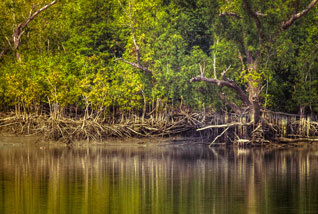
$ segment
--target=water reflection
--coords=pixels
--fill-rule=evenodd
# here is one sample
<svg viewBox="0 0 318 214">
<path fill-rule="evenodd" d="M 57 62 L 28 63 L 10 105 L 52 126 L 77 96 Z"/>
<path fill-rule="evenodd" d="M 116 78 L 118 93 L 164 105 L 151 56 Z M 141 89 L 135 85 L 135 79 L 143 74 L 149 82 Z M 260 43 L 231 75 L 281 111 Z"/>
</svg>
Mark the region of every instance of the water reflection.
<svg viewBox="0 0 318 214">
<path fill-rule="evenodd" d="M 44 145 L 27 144 L 23 146 L 0 146 L 0 213 L 132 213 L 308 213 L 316 213 L 318 209 L 318 151 L 310 149 L 259 149 L 215 148 L 211 151 L 205 146 L 152 146 L 148 147 L 128 146 L 113 147 L 109 146 L 84 146 L 76 148 L 55 147 Z"/>
</svg>

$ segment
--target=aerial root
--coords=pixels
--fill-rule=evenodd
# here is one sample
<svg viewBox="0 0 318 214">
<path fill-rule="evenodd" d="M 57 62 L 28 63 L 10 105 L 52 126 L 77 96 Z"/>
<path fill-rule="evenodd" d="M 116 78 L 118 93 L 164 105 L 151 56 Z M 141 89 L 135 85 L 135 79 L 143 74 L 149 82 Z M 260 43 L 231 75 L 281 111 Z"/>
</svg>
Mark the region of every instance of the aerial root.
<svg viewBox="0 0 318 214">
<path fill-rule="evenodd" d="M 286 119 L 289 116 L 284 114 L 282 120 L 279 113 L 267 113 L 256 126 L 252 121 L 249 121 L 248 115 L 241 115 L 229 114 L 223 115 L 212 113 L 194 113 L 188 110 L 182 109 L 174 112 L 169 112 L 146 114 L 146 117 L 133 114 L 115 118 L 107 118 L 100 116 L 84 116 L 80 118 L 74 118 L 64 117 L 57 114 L 53 115 L 41 114 L 19 114 L 1 115 L 0 122 L 0 130 L 5 133 L 9 133 L 17 135 L 34 135 L 38 134 L 49 140 L 60 141 L 67 143 L 71 143 L 78 140 L 96 141 L 100 141 L 110 137 L 146 137 L 169 136 L 183 133 L 187 136 L 195 136 L 211 140 L 209 146 L 220 145 L 216 142 L 223 138 L 225 143 L 232 143 L 238 145 L 258 145 L 266 143 L 270 141 L 285 142 L 318 142 L 317 138 L 309 136 L 318 136 L 318 122 L 307 119 L 293 117 Z"/>
<path fill-rule="evenodd" d="M 24 115 L 16 115 L 0 119 L 0 128 L 2 131 L 19 135 L 32 134 L 40 134 L 44 136 L 44 138 L 56 141 L 61 141 L 65 143 L 71 143 L 77 140 L 100 141 L 109 137 L 144 137 L 167 136 L 173 135 L 188 131 L 194 128 L 186 122 L 185 117 L 177 117 L 169 120 L 165 120 L 161 118 L 155 119 L 151 117 L 147 119 L 131 118 L 118 122 L 111 121 L 107 122 L 96 118 L 85 118 L 75 119 L 59 116 L 37 115 Z"/>
</svg>

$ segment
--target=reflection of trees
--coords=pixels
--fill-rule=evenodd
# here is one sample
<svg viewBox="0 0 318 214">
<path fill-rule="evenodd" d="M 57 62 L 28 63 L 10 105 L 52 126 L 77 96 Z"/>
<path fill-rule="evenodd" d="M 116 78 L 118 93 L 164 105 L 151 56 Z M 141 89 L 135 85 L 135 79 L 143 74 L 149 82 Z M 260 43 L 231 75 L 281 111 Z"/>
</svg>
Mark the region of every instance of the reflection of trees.
<svg viewBox="0 0 318 214">
<path fill-rule="evenodd" d="M 200 147 L 194 148 L 172 147 L 104 147 L 94 146 L 69 149 L 65 148 L 46 148 L 42 147 L 13 148 L 0 150 L 0 196 L 5 199 L 0 203 L 0 210 L 13 210 L 23 213 L 32 213 L 36 210 L 44 210 L 48 213 L 103 213 L 107 212 L 116 213 L 229 213 L 235 209 L 235 213 L 274 213 L 276 208 L 283 207 L 291 207 L 297 210 L 310 211 L 318 204 L 318 164 L 317 155 L 308 149 L 288 150 L 261 149 L 215 148 L 211 151 Z"/>
</svg>

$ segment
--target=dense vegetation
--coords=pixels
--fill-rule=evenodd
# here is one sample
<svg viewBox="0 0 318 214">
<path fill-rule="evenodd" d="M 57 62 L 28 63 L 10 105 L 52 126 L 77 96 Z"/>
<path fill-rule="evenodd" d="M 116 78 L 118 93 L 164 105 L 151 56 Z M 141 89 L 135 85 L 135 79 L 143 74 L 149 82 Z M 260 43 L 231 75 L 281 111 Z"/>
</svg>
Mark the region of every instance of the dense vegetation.
<svg viewBox="0 0 318 214">
<path fill-rule="evenodd" d="M 164 108 L 178 108 L 182 105 L 193 111 L 213 111 L 242 113 L 249 106 L 257 113 L 260 108 L 293 113 L 302 113 L 316 115 L 318 111 L 318 11 L 316 1 L 284 0 L 272 1 L 226 0 L 156 0 L 152 1 L 140 0 L 62 0 L 50 2 L 43 0 L 2 0 L 0 4 L 0 41 L 0 65 L 0 108 L 1 112 L 31 113 L 56 112 L 65 116 L 82 115 L 86 113 L 103 114 L 104 118 L 133 113 L 139 115 L 152 111 L 157 102 L 163 103 Z"/>
</svg>

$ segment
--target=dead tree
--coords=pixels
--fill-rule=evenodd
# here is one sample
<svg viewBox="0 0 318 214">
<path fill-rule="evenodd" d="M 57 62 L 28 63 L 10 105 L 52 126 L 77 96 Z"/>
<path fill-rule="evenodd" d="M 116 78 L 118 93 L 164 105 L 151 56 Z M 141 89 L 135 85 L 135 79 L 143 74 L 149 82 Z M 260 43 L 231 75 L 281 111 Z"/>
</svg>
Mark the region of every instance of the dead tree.
<svg viewBox="0 0 318 214">
<path fill-rule="evenodd" d="M 10 39 L 8 39 L 8 46 L 4 47 L 4 48 L 0 54 L 0 59 L 11 50 L 15 52 L 17 60 L 20 61 L 21 59 L 20 52 L 19 54 L 18 49 L 21 43 L 21 39 L 25 32 L 25 30 L 30 22 L 34 19 L 42 12 L 47 9 L 51 6 L 57 3 L 57 0 L 55 0 L 50 3 L 35 11 L 35 5 L 33 5 L 29 13 L 29 15 L 23 22 L 19 23 L 15 29 L 14 30 L 12 35 Z"/>
</svg>

